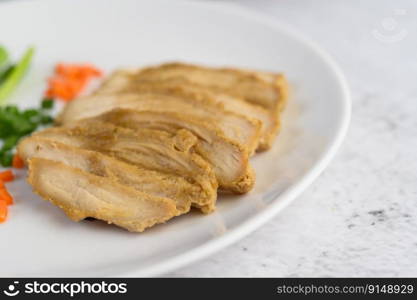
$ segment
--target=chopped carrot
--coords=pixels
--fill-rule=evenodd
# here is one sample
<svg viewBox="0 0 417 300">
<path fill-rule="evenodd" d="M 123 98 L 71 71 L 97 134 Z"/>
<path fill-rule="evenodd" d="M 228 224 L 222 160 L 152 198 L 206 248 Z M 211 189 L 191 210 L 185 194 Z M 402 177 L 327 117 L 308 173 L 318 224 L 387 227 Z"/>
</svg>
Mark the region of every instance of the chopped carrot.
<svg viewBox="0 0 417 300">
<path fill-rule="evenodd" d="M 5 170 L 7 171 L 0 172 L 0 180 L 4 182 L 6 182 L 13 181 L 14 179 L 14 175 L 11 170 Z"/>
<path fill-rule="evenodd" d="M 12 166 L 15 168 L 23 168 L 24 166 L 24 162 L 17 153 L 13 156 Z"/>
<path fill-rule="evenodd" d="M 2 223 L 6 221 L 8 213 L 8 205 L 12 205 L 14 203 L 13 198 L 8 191 L 4 183 L 6 181 L 11 181 L 15 178 L 14 177 L 13 173 L 9 170 L 1 172 L 0 173 L 0 223 Z"/>
<path fill-rule="evenodd" d="M 85 76 L 99 77 L 102 76 L 102 72 L 98 69 L 91 65 L 85 64 L 87 65 L 80 65 L 68 64 L 58 63 L 55 69 L 55 73 L 63 77 L 67 77 L 78 78 Z"/>
<path fill-rule="evenodd" d="M 7 204 L 4 200 L 0 200 L 0 223 L 2 223 L 6 221 L 8 213 L 8 209 Z"/>
<path fill-rule="evenodd" d="M 12 205 L 14 203 L 13 198 L 7 190 L 6 188 L 2 188 L 4 189 L 0 189 L 0 201 L 5 201 L 8 205 Z"/>
<path fill-rule="evenodd" d="M 60 78 L 53 78 L 49 79 L 49 88 L 47 91 L 45 96 L 51 98 L 58 97 L 63 100 L 69 100 L 74 96 L 75 92 L 68 84 L 66 81 Z"/>
<path fill-rule="evenodd" d="M 58 63 L 55 68 L 55 73 L 53 77 L 48 80 L 48 88 L 46 92 L 45 91 L 45 96 L 51 98 L 58 98 L 62 100 L 69 101 L 73 99 L 79 95 L 88 83 L 93 77 L 98 77 L 102 76 L 102 72 L 98 69 L 91 65 L 82 65 L 70 64 Z"/>
</svg>

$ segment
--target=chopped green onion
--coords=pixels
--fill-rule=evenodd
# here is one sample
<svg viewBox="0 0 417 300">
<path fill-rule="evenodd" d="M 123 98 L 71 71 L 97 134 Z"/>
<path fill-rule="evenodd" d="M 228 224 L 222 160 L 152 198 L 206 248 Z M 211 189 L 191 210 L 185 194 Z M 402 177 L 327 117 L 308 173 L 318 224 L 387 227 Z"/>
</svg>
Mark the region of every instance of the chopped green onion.
<svg viewBox="0 0 417 300">
<path fill-rule="evenodd" d="M 16 88 L 29 68 L 34 52 L 34 47 L 28 48 L 20 60 L 15 64 L 10 64 L 8 52 L 4 47 L 0 46 L 0 165 L 7 167 L 11 166 L 16 146 L 20 139 L 30 134 L 40 127 L 53 123 L 53 118 L 49 115 L 54 106 L 54 99 L 47 98 L 43 99 L 38 108 L 20 110 L 17 106 L 13 105 L 4 106 L 9 96 Z"/>
<path fill-rule="evenodd" d="M 52 99 L 47 98 L 43 99 L 43 100 L 41 104 L 41 107 L 44 109 L 52 109 L 54 105 L 54 100 Z"/>
<path fill-rule="evenodd" d="M 6 152 L 4 152 L 0 153 L 0 162 L 2 166 L 6 167 L 10 167 L 12 164 L 13 157 L 13 153 L 10 151 Z"/>
<path fill-rule="evenodd" d="M 0 46 L 0 72 L 6 64 L 7 65 L 9 57 L 7 50 L 2 46 Z"/>
<path fill-rule="evenodd" d="M 6 138 L 13 130 L 13 129 L 10 123 L 6 122 L 4 122 L 0 121 L 0 139 Z"/>
<path fill-rule="evenodd" d="M 4 166 L 10 166 L 11 162 L 11 158 L 15 147 L 21 138 L 34 132 L 38 127 L 47 125 L 53 122 L 53 118 L 49 114 L 50 110 L 48 107 L 52 105 L 47 102 L 46 106 L 43 100 L 39 108 L 22 110 L 15 106 L 0 107 L 0 139 L 2 142 L 0 149 L 0 164 Z"/>
<path fill-rule="evenodd" d="M 4 141 L 3 145 L 1 149 L 2 153 L 3 151 L 7 151 L 13 149 L 14 147 L 17 143 L 19 139 L 19 137 L 17 136 L 8 136 Z"/>
<path fill-rule="evenodd" d="M 8 75 L 10 72 L 12 68 L 12 66 L 9 66 L 9 56 L 7 51 L 4 47 L 0 46 L 0 85 Z"/>
<path fill-rule="evenodd" d="M 15 67 L 15 65 L 11 65 L 5 69 L 1 74 L 0 72 L 0 86 L 11 73 Z"/>
<path fill-rule="evenodd" d="M 4 104 L 9 96 L 15 89 L 22 79 L 30 65 L 34 52 L 34 48 L 30 46 L 26 51 L 21 59 L 11 71 L 9 75 L 3 81 L 0 86 L 0 105 Z"/>
<path fill-rule="evenodd" d="M 54 119 L 50 116 L 42 116 L 41 121 L 40 119 L 40 123 L 44 125 L 53 123 Z"/>
<path fill-rule="evenodd" d="M 5 107 L 4 111 L 7 113 L 14 114 L 14 115 L 18 114 L 19 111 L 18 110 L 17 106 L 13 105 L 11 105 L 6 107 Z"/>
</svg>

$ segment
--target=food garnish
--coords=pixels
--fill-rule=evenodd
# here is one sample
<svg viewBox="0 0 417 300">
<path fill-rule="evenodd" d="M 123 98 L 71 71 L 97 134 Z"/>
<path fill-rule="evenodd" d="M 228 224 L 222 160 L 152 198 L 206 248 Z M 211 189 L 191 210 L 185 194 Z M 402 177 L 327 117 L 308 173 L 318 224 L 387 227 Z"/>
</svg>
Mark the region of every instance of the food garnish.
<svg viewBox="0 0 417 300">
<path fill-rule="evenodd" d="M 12 66 L 11 66 L 0 76 L 2 81 L 0 83 L 0 105 L 6 104 L 8 98 L 11 94 L 16 88 L 21 81 L 30 65 L 34 52 L 34 48 L 30 46 L 26 51 L 19 62 Z M 4 48 L 2 48 L 4 53 Z M 6 60 L 7 62 L 7 55 Z"/>
<path fill-rule="evenodd" d="M 3 75 L 6 70 L 7 64 L 8 64 L 8 60 L 9 56 L 7 51 L 4 47 L 0 46 L 0 81 L 3 76 Z"/>
<path fill-rule="evenodd" d="M 0 188 L 0 200 L 4 200 L 7 204 L 8 205 L 12 205 L 13 203 L 13 198 L 4 186 L 1 190 Z"/>
<path fill-rule="evenodd" d="M 44 127 L 54 121 L 51 115 L 55 99 L 71 100 L 80 94 L 92 78 L 101 76 L 102 72 L 93 66 L 85 64 L 81 65 L 71 64 L 57 64 L 55 68 L 53 77 L 48 80 L 48 88 L 45 93 L 45 97 L 38 108 L 20 109 L 15 105 L 6 105 L 9 97 L 17 87 L 26 73 L 31 63 L 34 52 L 34 47 L 29 47 L 18 62 L 14 63 L 10 62 L 8 50 L 0 45 L 0 146 L 0 165 L 4 167 L 24 168 L 24 161 L 15 151 L 15 147 L 22 137 L 29 135 L 40 127 Z M 7 219 L 8 211 L 8 205 L 13 204 L 13 198 L 6 188 L 5 182 L 9 182 L 14 180 L 14 173 L 10 170 L 0 171 L 0 223 L 2 223 Z"/>
<path fill-rule="evenodd" d="M 42 126 L 47 125 L 53 122 L 53 119 L 50 115 L 50 111 L 53 107 L 54 102 L 50 99 L 43 99 L 39 108 L 33 109 L 19 110 L 18 106 L 12 106 L 0 107 L 0 139 L 3 143 L 0 149 L 0 164 L 4 167 L 12 166 L 13 162 L 14 148 L 21 138 L 30 134 L 38 128 Z"/>
<path fill-rule="evenodd" d="M 87 64 L 68 64 L 60 63 L 56 65 L 54 75 L 48 81 L 48 88 L 45 94 L 46 97 L 53 98 L 58 98 L 65 101 L 70 101 L 77 97 L 85 88 L 92 78 L 102 76 L 102 72 L 94 66 Z"/>
<path fill-rule="evenodd" d="M 6 201 L 0 199 L 0 223 L 2 223 L 6 221 L 8 213 L 8 209 Z"/>
<path fill-rule="evenodd" d="M 14 175 L 11 170 L 5 170 L 7 171 L 0 172 L 0 223 L 2 223 L 6 221 L 8 213 L 8 206 L 13 204 L 14 203 L 12 195 L 9 193 L 4 183 L 5 182 L 9 182 L 14 180 Z"/>
<path fill-rule="evenodd" d="M 13 157 L 12 164 L 13 168 L 23 168 L 24 166 L 24 162 L 16 152 Z"/>
<path fill-rule="evenodd" d="M 0 172 L 0 180 L 2 183 L 6 182 L 10 182 L 14 180 L 14 177 L 15 179 L 13 172 L 11 170 L 8 170 Z"/>
</svg>

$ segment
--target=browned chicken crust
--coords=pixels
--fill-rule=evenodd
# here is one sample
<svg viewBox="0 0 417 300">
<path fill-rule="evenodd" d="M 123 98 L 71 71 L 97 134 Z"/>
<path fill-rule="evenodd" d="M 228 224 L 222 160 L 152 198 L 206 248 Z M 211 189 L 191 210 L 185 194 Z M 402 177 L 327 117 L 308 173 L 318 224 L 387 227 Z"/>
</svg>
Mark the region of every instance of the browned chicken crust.
<svg viewBox="0 0 417 300">
<path fill-rule="evenodd" d="M 275 114 L 271 114 L 267 109 L 259 105 L 247 102 L 242 99 L 218 90 L 211 90 L 188 81 L 184 78 L 179 78 L 168 80 L 159 81 L 137 80 L 127 71 L 118 71 L 113 73 L 102 86 L 94 92 L 97 95 L 109 94 L 132 93 L 138 94 L 143 93 L 161 93 L 167 95 L 175 95 L 187 99 L 206 99 L 220 106 L 225 110 L 234 113 L 241 114 L 249 119 L 256 120 L 261 124 L 260 134 L 260 138 L 257 150 L 262 151 L 269 149 L 272 145 L 279 130 L 280 124 L 279 119 Z"/>
<path fill-rule="evenodd" d="M 222 131 L 225 136 L 248 148 L 250 153 L 254 152 L 258 145 L 260 137 L 261 123 L 257 120 L 247 118 L 241 115 L 226 111 L 222 106 L 216 103 L 209 98 L 195 98 L 176 95 L 168 95 L 164 93 L 151 92 L 142 94 L 131 93 L 100 95 L 94 95 L 80 98 L 74 100 L 67 105 L 57 119 L 57 123 L 62 124 L 66 124 L 87 118 L 93 117 L 112 110 L 116 108 L 123 108 L 142 111 L 177 112 L 215 122 Z"/>
<path fill-rule="evenodd" d="M 246 148 L 227 138 L 223 134 L 217 127 L 215 123 L 196 118 L 191 115 L 185 115 L 178 113 L 143 111 L 142 112 L 124 109 L 117 109 L 94 118 L 95 119 L 113 124 L 122 127 L 131 129 L 135 131 L 145 128 L 161 130 L 175 134 L 179 129 L 185 129 L 189 131 L 197 137 L 198 141 L 194 147 L 197 153 L 212 165 L 220 186 L 222 189 L 237 193 L 245 193 L 252 189 L 254 182 L 254 174 L 249 165 L 249 154 Z"/>
<path fill-rule="evenodd" d="M 88 217 L 99 219 L 122 227 L 130 231 L 139 232 L 158 223 L 162 223 L 174 217 L 177 211 L 173 200 L 149 195 L 122 184 L 117 183 L 109 178 L 97 176 L 66 165 L 60 162 L 39 158 L 31 158 L 29 162 L 29 182 L 37 194 L 59 207 L 74 221 L 79 221 Z"/>
<path fill-rule="evenodd" d="M 215 175 L 210 165 L 197 154 L 192 152 L 192 147 L 197 142 L 197 138 L 186 130 L 181 130 L 175 135 L 157 130 L 143 129 L 134 131 L 94 120 L 87 120 L 74 124 L 69 128 L 51 128 L 35 133 L 34 136 L 45 138 L 76 147 L 99 152 L 140 167 L 165 173 L 182 176 L 189 182 L 198 184 L 205 196 L 194 200 L 196 205 L 206 212 L 214 211 L 216 198 L 217 182 Z"/>
<path fill-rule="evenodd" d="M 115 181 L 120 184 L 126 185 L 134 188 L 139 191 L 158 197 L 168 198 L 174 200 L 178 211 L 177 215 L 187 213 L 190 209 L 192 202 L 197 202 L 193 199 L 197 199 L 207 197 L 198 184 L 192 184 L 180 176 L 172 175 L 137 167 L 98 152 L 82 149 L 37 136 L 33 136 L 24 139 L 18 146 L 18 153 L 21 158 L 26 161 L 32 158 L 40 158 L 47 159 L 63 163 L 67 165 L 98 176 L 106 177 Z"/>
<path fill-rule="evenodd" d="M 285 78 L 283 74 L 276 74 L 268 72 L 251 71 L 247 70 L 232 68 L 213 68 L 181 63 L 168 63 L 157 66 L 141 69 L 135 74 L 136 79 L 157 81 L 170 79 L 183 78 L 193 83 L 215 91 L 222 91 L 235 96 L 240 97 L 251 103 L 256 104 L 271 110 L 280 110 L 284 107 L 287 100 L 288 86 Z"/>
</svg>

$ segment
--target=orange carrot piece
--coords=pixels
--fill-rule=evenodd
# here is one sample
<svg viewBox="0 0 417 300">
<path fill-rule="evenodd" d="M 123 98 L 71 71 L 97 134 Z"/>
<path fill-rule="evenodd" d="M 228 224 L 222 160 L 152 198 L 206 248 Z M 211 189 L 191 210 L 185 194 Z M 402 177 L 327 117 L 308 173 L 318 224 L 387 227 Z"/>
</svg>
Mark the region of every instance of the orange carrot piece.
<svg viewBox="0 0 417 300">
<path fill-rule="evenodd" d="M 23 168 L 24 166 L 24 162 L 17 153 L 13 156 L 12 166 L 15 168 Z"/>
<path fill-rule="evenodd" d="M 55 73 L 58 75 L 65 77 L 77 77 L 78 75 L 78 69 L 76 68 L 72 65 L 60 63 L 58 63 L 55 68 Z"/>
<path fill-rule="evenodd" d="M 102 76 L 102 72 L 98 69 L 93 66 L 88 64 L 82 65 L 72 64 L 58 63 L 55 68 L 55 73 L 53 77 L 48 80 L 48 88 L 46 92 L 45 91 L 45 96 L 51 98 L 58 98 L 62 100 L 69 101 L 77 97 L 87 85 L 89 81 L 92 77 L 97 77 Z"/>
<path fill-rule="evenodd" d="M 13 198 L 6 188 L 2 189 L 0 189 L 0 201 L 5 201 L 7 205 L 12 205 L 14 203 Z"/>
<path fill-rule="evenodd" d="M 52 97 L 52 98 L 56 97 L 60 98 L 64 100 L 70 100 L 74 95 L 74 93 L 68 85 L 66 81 L 61 78 L 53 78 L 49 79 L 49 88 L 46 94 L 47 97 Z"/>
<path fill-rule="evenodd" d="M 5 170 L 7 171 L 0 172 L 0 180 L 4 182 L 9 182 L 14 180 L 14 175 L 12 171 L 10 170 Z"/>
<path fill-rule="evenodd" d="M 102 75 L 102 72 L 98 69 L 91 65 L 85 64 L 87 65 L 80 65 L 68 64 L 58 63 L 55 69 L 55 73 L 63 77 L 71 78 L 94 77 L 98 77 Z"/>
<path fill-rule="evenodd" d="M 7 204 L 4 200 L 0 200 L 0 223 L 2 223 L 6 221 L 8 213 L 8 208 Z"/>
<path fill-rule="evenodd" d="M 91 65 L 86 65 L 84 68 L 86 74 L 93 77 L 101 77 L 103 75 L 102 71 L 98 69 Z"/>
</svg>

